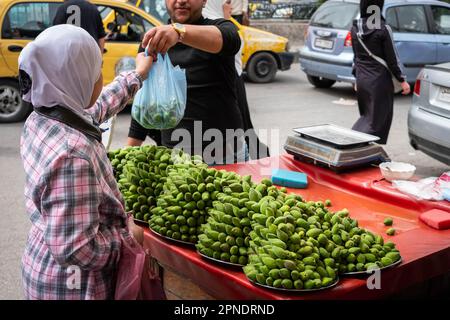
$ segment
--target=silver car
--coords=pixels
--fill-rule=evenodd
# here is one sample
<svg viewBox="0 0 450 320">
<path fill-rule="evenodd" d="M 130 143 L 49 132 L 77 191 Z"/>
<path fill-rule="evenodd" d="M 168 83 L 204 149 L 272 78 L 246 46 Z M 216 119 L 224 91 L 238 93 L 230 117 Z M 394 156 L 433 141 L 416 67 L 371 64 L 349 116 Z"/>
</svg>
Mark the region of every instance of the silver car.
<svg viewBox="0 0 450 320">
<path fill-rule="evenodd" d="M 420 70 L 426 65 L 450 62 L 450 4 L 444 2 L 431 0 L 386 0 L 383 10 L 383 14 L 393 31 L 394 39 L 408 81 L 414 82 Z M 305 44 L 300 51 L 300 62 L 302 70 L 307 74 L 309 80 L 314 86 L 322 88 L 330 87 L 337 81 L 354 83 L 355 79 L 352 74 L 353 54 L 350 30 L 354 19 L 359 17 L 359 0 L 328 0 L 315 13 L 311 19 L 308 29 L 305 35 Z"/>
<path fill-rule="evenodd" d="M 409 112 L 408 119 L 408 128 L 411 145 L 416 149 L 420 150 L 432 157 L 449 165 L 450 165 L 450 62 L 433 66 L 427 66 L 419 73 L 414 90 L 412 106 Z"/>
</svg>

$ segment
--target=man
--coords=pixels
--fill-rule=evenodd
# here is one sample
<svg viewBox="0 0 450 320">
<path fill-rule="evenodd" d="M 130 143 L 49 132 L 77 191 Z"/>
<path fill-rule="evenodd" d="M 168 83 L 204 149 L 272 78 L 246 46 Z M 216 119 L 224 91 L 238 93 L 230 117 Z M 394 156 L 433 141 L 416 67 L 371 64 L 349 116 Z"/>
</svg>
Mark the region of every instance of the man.
<svg viewBox="0 0 450 320">
<path fill-rule="evenodd" d="M 207 0 L 165 0 L 170 19 L 168 25 L 156 27 L 147 32 L 144 37 L 142 47 L 148 47 L 150 53 L 167 53 L 174 65 L 178 65 L 186 70 L 187 84 L 187 103 L 184 117 L 175 129 L 161 131 L 161 141 L 163 145 L 170 147 L 183 147 L 187 152 L 205 155 L 204 151 L 211 142 L 204 138 L 204 133 L 210 129 L 217 129 L 222 135 L 224 143 L 216 141 L 223 149 L 217 152 L 224 157 L 213 163 L 223 163 L 232 156 L 235 160 L 238 154 L 246 153 L 241 147 L 229 150 L 230 142 L 225 138 L 227 129 L 235 130 L 243 128 L 242 117 L 237 103 L 236 82 L 236 72 L 234 64 L 234 56 L 239 51 L 241 43 L 237 29 L 231 22 L 223 19 L 212 20 L 202 17 L 202 9 Z M 190 142 L 183 141 L 179 135 L 187 131 L 190 135 Z M 201 131 L 197 130 L 201 123 Z"/>
<path fill-rule="evenodd" d="M 230 2 L 232 10 L 231 9 L 231 14 L 233 18 L 241 24 L 247 26 L 249 25 L 248 8 L 248 0 L 231 0 Z"/>
<path fill-rule="evenodd" d="M 104 28 L 102 19 L 97 7 L 86 0 L 66 0 L 58 9 L 53 21 L 53 25 L 64 24 L 73 24 L 86 30 L 97 42 L 102 52 L 104 52 L 104 47 L 106 34 Z"/>
<path fill-rule="evenodd" d="M 235 66 L 237 74 L 236 88 L 238 100 L 238 104 L 242 117 L 244 126 L 243 128 L 246 133 L 246 143 L 248 147 L 249 155 L 250 159 L 261 159 L 270 156 L 269 148 L 265 144 L 261 142 L 255 130 L 251 119 L 243 75 L 242 64 L 242 52 L 244 44 L 242 37 L 241 39 L 241 47 L 235 58 Z M 202 11 L 203 17 L 213 19 L 223 18 L 229 20 L 231 17 L 232 8 L 231 7 L 230 0 L 208 0 L 206 5 Z"/>
</svg>

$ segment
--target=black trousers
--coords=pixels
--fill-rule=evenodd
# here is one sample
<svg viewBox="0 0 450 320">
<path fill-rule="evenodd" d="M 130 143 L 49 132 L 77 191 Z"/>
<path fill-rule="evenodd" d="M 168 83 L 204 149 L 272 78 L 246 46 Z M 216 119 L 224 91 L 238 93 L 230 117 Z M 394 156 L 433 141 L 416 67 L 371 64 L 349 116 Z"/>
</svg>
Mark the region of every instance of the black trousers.
<svg viewBox="0 0 450 320">
<path fill-rule="evenodd" d="M 243 130 L 247 132 L 246 141 L 247 145 L 249 149 L 249 157 L 254 160 L 259 159 L 265 158 L 270 156 L 270 152 L 268 146 L 261 142 L 259 138 L 254 129 L 251 119 L 247 98 L 244 79 L 242 75 L 236 80 L 237 90 L 238 105 L 241 112 L 242 117 L 244 126 Z"/>
<path fill-rule="evenodd" d="M 143 127 L 135 120 L 131 117 L 131 121 L 129 130 L 128 137 L 143 141 L 145 141 L 145 140 L 147 136 L 151 138 L 158 146 L 162 145 L 161 131 L 160 130 L 152 129 L 147 129 Z"/>
</svg>

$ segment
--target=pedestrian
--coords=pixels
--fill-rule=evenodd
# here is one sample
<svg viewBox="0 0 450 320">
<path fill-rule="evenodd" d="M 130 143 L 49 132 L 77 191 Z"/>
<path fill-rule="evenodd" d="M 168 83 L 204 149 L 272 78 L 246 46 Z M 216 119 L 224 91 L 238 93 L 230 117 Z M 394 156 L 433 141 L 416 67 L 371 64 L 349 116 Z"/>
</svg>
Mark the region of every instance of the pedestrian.
<svg viewBox="0 0 450 320">
<path fill-rule="evenodd" d="M 356 78 L 356 84 L 355 88 L 358 102 L 360 117 L 353 126 L 354 130 L 378 136 L 380 144 L 386 144 L 388 137 L 393 117 L 394 85 L 392 77 L 401 84 L 402 94 L 406 95 L 410 93 L 410 87 L 403 74 L 401 65 L 393 39 L 392 31 L 381 14 L 384 4 L 384 0 L 361 0 L 360 5 L 361 18 L 354 21 L 351 31 L 354 62 L 353 74 Z M 380 17 L 373 16 L 374 7 L 379 7 Z M 385 61 L 380 63 L 373 55 L 378 57 Z"/>
<path fill-rule="evenodd" d="M 231 163 L 248 159 L 248 154 L 243 136 L 237 138 L 237 144 L 227 138 L 227 130 L 235 131 L 243 128 L 243 123 L 237 100 L 236 81 L 237 77 L 234 62 L 234 58 L 240 47 L 241 43 L 237 28 L 230 21 L 223 19 L 207 19 L 202 16 L 202 10 L 207 0 L 165 0 L 170 19 L 169 24 L 153 28 L 145 34 L 142 47 L 147 47 L 151 53 L 167 53 L 174 65 L 178 65 L 186 71 L 187 85 L 187 101 L 184 117 L 175 129 L 161 130 L 161 144 L 170 148 L 182 148 L 186 153 L 202 155 L 207 163 L 212 164 Z M 209 139 L 208 133 L 221 133 L 219 140 Z M 184 133 L 188 134 L 190 139 L 184 140 Z M 204 150 L 213 151 L 205 155 Z"/>
<path fill-rule="evenodd" d="M 103 89 L 103 78 L 101 72 L 102 56 L 94 39 L 84 29 L 70 25 L 59 25 L 48 28 L 23 49 L 19 57 L 20 81 L 23 99 L 33 105 L 34 111 L 25 122 L 21 138 L 21 155 L 26 175 L 25 192 L 26 210 L 32 223 L 22 260 L 22 278 L 26 299 L 65 299 L 69 300 L 90 299 L 114 299 L 115 272 L 121 250 L 121 240 L 131 234 L 141 243 L 143 239 L 142 229 L 134 225 L 125 212 L 123 198 L 119 190 L 105 149 L 101 141 L 101 132 L 98 125 L 122 110 L 141 86 L 151 66 L 152 60 L 139 53 L 136 59 L 136 70 L 120 74 L 111 84 Z"/>
<path fill-rule="evenodd" d="M 86 0 L 65 0 L 63 4 L 58 8 L 52 25 L 67 24 L 73 24 L 86 30 L 97 42 L 102 52 L 104 52 L 106 33 L 104 27 L 102 18 L 97 8 L 97 6 Z"/>
<path fill-rule="evenodd" d="M 248 0 L 229 0 L 232 8 L 231 13 L 232 17 L 241 24 L 249 27 L 248 5 L 249 7 Z"/>
<path fill-rule="evenodd" d="M 237 74 L 236 86 L 239 110 L 240 109 L 244 125 L 243 129 L 246 133 L 246 141 L 249 151 L 249 157 L 252 159 L 259 159 L 267 157 L 270 155 L 269 148 L 265 144 L 261 142 L 254 128 L 251 118 L 248 103 L 242 65 L 242 53 L 244 46 L 244 41 L 241 35 L 241 46 L 239 51 L 235 56 L 235 66 Z M 223 18 L 229 20 L 231 16 L 232 9 L 230 0 L 208 0 L 204 9 L 203 10 L 203 17 L 211 19 L 218 19 Z"/>
</svg>

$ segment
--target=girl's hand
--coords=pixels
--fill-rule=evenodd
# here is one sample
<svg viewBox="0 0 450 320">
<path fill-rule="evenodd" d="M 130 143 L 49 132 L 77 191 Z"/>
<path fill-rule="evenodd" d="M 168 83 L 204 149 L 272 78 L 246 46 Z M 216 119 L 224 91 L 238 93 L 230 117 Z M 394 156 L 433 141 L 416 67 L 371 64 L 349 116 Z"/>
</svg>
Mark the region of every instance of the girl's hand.
<svg viewBox="0 0 450 320">
<path fill-rule="evenodd" d="M 146 57 L 144 53 L 139 53 L 136 57 L 136 70 L 135 70 L 144 80 L 147 79 L 148 75 L 149 72 L 153 63 L 153 59 L 151 56 L 147 57 Z"/>
<path fill-rule="evenodd" d="M 128 226 L 129 230 L 132 234 L 135 239 L 139 244 L 143 245 L 144 238 L 143 229 L 135 224 L 133 218 L 129 218 L 128 221 Z"/>
<path fill-rule="evenodd" d="M 355 92 L 357 92 L 357 85 L 356 82 L 353 86 Z"/>
<path fill-rule="evenodd" d="M 401 83 L 401 86 L 403 90 L 402 93 L 402 95 L 409 95 L 411 91 L 410 86 L 408 83 L 408 82 L 405 81 Z"/>
</svg>

